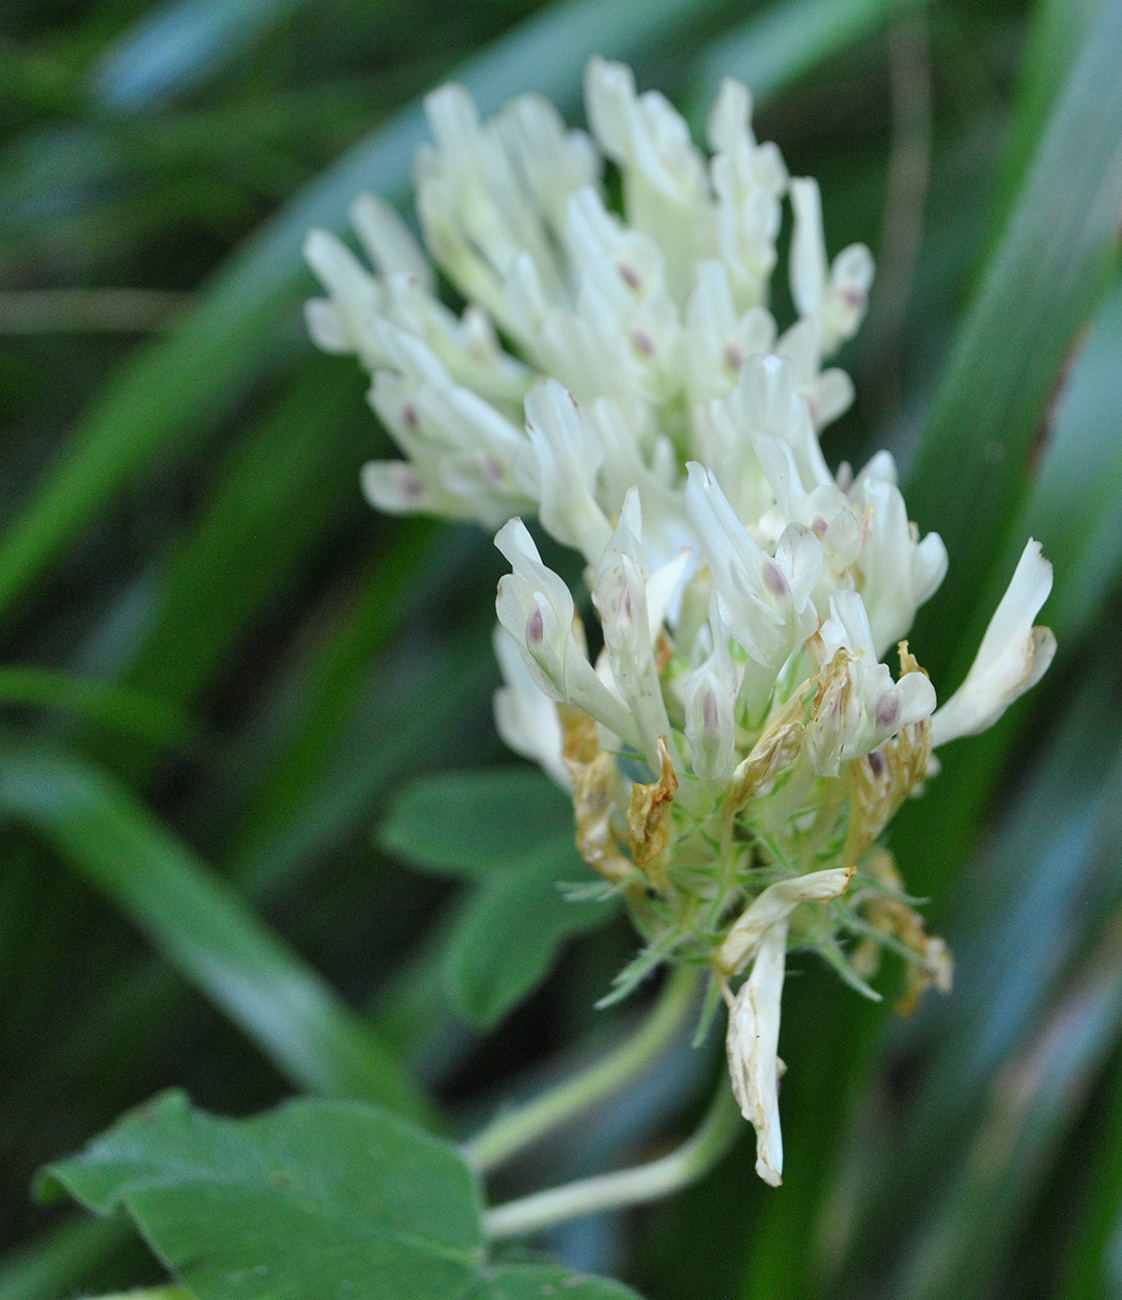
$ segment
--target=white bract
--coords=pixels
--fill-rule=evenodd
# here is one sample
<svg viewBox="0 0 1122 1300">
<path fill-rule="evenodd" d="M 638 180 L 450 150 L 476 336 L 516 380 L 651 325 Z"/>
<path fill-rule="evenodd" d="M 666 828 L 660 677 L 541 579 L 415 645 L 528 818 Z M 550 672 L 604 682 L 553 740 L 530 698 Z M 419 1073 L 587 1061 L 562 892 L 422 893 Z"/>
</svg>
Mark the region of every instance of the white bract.
<svg viewBox="0 0 1122 1300">
<path fill-rule="evenodd" d="M 332 234 L 311 232 L 305 251 L 328 296 L 307 304 L 308 329 L 322 348 L 355 355 L 371 377 L 370 400 L 404 457 L 366 466 L 363 487 L 378 508 L 472 520 L 492 529 L 512 571 L 499 582 L 497 651 L 505 683 L 494 699 L 500 735 L 572 793 L 580 852 L 626 897 L 643 938 L 680 960 L 708 964 L 730 1003 L 728 1054 L 735 1093 L 758 1134 L 758 1172 L 771 1184 L 782 1179 L 777 1043 L 787 948 L 820 949 L 835 966 L 870 928 L 913 959 L 909 988 L 949 982 L 949 958 L 900 898 L 878 838 L 902 800 L 922 787 L 933 746 L 986 728 L 1047 669 L 1055 639 L 1032 623 L 1050 589 L 1051 570 L 1031 541 L 961 688 L 936 712 L 936 691 L 902 639 L 947 572 L 946 547 L 910 524 L 891 455 L 879 452 L 859 473 L 830 471 L 818 438 L 853 401 L 853 383 L 828 360 L 860 327 L 874 273 L 869 250 L 856 244 L 828 259 L 817 182 L 789 176 L 776 146 L 755 141 L 748 89 L 727 79 L 709 117 L 707 158 L 663 96 L 637 93 L 629 69 L 594 58 L 584 85 L 591 135 L 567 129 L 548 102 L 524 95 L 484 123 L 463 88 L 445 85 L 425 101 L 434 141 L 419 152 L 415 175 L 423 243 L 467 305 L 459 316 L 436 299 L 434 268 L 402 220 L 377 198 L 360 196 L 349 213 L 370 270 Z M 581 554 L 604 649 L 591 661 L 573 592 L 545 563 L 520 515 Z M 788 272 L 795 317 L 780 327 L 768 307 L 785 199 L 794 213 Z M 622 213 L 610 210 L 601 176 L 606 158 L 622 176 Z M 882 661 L 898 644 L 899 673 Z"/>
</svg>

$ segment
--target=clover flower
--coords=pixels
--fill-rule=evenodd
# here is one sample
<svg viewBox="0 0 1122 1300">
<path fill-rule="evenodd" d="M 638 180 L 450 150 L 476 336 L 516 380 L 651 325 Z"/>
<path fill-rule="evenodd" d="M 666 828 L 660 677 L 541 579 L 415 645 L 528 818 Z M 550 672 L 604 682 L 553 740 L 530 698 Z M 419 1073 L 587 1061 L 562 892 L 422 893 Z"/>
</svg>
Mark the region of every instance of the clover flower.
<svg viewBox="0 0 1122 1300">
<path fill-rule="evenodd" d="M 1051 588 L 1051 567 L 1030 540 L 965 682 L 940 710 L 932 684 L 902 638 L 947 571 L 944 543 L 910 524 L 891 455 L 881 451 L 859 472 L 828 469 L 818 438 L 853 399 L 851 380 L 827 361 L 860 326 L 874 272 L 869 250 L 854 244 L 828 262 L 817 183 L 789 176 L 777 148 L 754 139 L 748 89 L 726 79 L 708 121 L 709 158 L 692 143 L 685 123 L 660 94 L 637 95 L 629 69 L 594 58 L 585 76 L 589 134 L 567 129 L 548 102 L 528 94 L 483 123 L 463 88 L 445 85 L 425 101 L 435 143 L 420 150 L 415 170 L 419 218 L 429 253 L 468 305 L 458 316 L 436 298 L 434 269 L 398 215 L 371 195 L 355 200 L 350 218 L 372 270 L 329 233 L 312 232 L 305 251 L 328 296 L 308 304 L 308 327 L 321 348 L 355 355 L 372 376 L 370 400 L 405 458 L 368 464 L 362 482 L 372 504 L 387 511 L 432 513 L 499 528 L 495 542 L 513 569 L 499 584 L 497 650 L 505 681 L 494 702 L 501 737 L 571 791 L 580 853 L 627 902 L 646 945 L 617 981 L 616 997 L 662 960 L 703 964 L 712 972 L 710 1011 L 723 995 L 729 1006 L 727 1046 L 733 1090 L 758 1136 L 757 1172 L 771 1185 L 781 1182 L 778 1031 L 787 950 L 814 949 L 864 994 L 883 945 L 908 959 L 907 1003 L 929 985 L 950 988 L 950 956 L 911 907 L 891 857 L 877 842 L 896 810 L 933 769 L 932 747 L 988 727 L 1048 668 L 1055 638 L 1031 624 Z M 531 516 L 558 541 L 581 552 L 603 647 L 591 657 L 574 593 L 544 562 L 521 516 Z M 788 272 L 796 318 L 781 332 L 767 305 L 785 197 L 794 213 Z M 608 207 L 605 161 L 621 176 L 622 213 Z M 896 646 L 897 675 L 882 659 Z"/>
</svg>

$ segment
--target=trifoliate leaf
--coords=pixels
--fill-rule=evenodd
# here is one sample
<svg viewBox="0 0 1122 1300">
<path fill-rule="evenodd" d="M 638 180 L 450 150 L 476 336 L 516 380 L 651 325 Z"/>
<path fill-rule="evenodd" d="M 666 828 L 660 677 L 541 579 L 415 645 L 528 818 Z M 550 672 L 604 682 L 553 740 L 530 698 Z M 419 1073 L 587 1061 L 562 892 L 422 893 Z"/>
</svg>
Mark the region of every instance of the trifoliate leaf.
<svg viewBox="0 0 1122 1300">
<path fill-rule="evenodd" d="M 376 837 L 382 849 L 421 869 L 460 876 L 483 877 L 532 859 L 545 842 L 567 836 L 571 845 L 574 836 L 572 807 L 566 795 L 538 772 L 526 767 L 440 773 L 413 781 L 400 791 Z M 572 878 L 581 879 L 582 870 L 579 865 Z"/>
<path fill-rule="evenodd" d="M 40 1178 L 39 1192 L 48 1198 L 67 1192 L 101 1215 L 123 1208 L 163 1263 L 182 1284 L 187 1300 L 520 1300 L 639 1300 L 633 1291 L 613 1281 L 579 1275 L 552 1263 L 488 1264 L 478 1190 L 468 1166 L 450 1146 L 384 1110 L 366 1104 L 298 1099 L 247 1121 L 216 1118 L 193 1108 L 182 1092 L 168 1092 L 127 1115 L 79 1155 L 49 1167 Z"/>
</svg>

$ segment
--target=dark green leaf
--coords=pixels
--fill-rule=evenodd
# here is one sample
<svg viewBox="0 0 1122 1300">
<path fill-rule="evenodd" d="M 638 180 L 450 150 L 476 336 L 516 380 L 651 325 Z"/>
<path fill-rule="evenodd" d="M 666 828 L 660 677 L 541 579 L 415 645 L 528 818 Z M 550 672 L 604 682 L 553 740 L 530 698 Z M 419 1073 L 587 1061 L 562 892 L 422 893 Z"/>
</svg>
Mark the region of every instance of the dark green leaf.
<svg viewBox="0 0 1122 1300">
<path fill-rule="evenodd" d="M 1109 1079 L 1102 1135 L 1091 1155 L 1085 1172 L 1086 1198 L 1080 1209 L 1080 1221 L 1073 1236 L 1073 1242 L 1062 1280 L 1054 1292 L 1056 1300 L 1104 1300 L 1117 1295 L 1122 1284 L 1122 1263 L 1114 1246 L 1122 1237 L 1122 1073 L 1116 1057 Z"/>
<path fill-rule="evenodd" d="M 39 1183 L 45 1194 L 65 1190 L 101 1215 L 123 1206 L 163 1261 L 199 1300 L 228 1300 L 232 1294 L 252 1300 L 307 1300 L 313 1296 L 360 1300 L 457 1300 L 479 1276 L 484 1254 L 478 1194 L 468 1169 L 450 1147 L 386 1112 L 356 1103 L 298 1100 L 244 1122 L 218 1119 L 192 1109 L 182 1093 L 169 1093 L 130 1114 L 77 1158 L 52 1166 Z"/>
<path fill-rule="evenodd" d="M 445 961 L 446 984 L 451 1002 L 471 1020 L 483 1026 L 493 1025 L 534 989 L 547 973 L 562 942 L 569 936 L 599 926 L 613 913 L 615 902 L 590 903 L 567 900 L 558 886 L 572 882 L 586 882 L 591 874 L 576 852 L 571 833 L 543 846 L 526 862 L 494 875 L 476 888 L 452 937 Z"/>
<path fill-rule="evenodd" d="M 566 796 L 541 773 L 525 767 L 453 772 L 419 778 L 399 792 L 378 835 L 380 847 L 419 868 L 457 875 L 486 877 L 493 872 L 526 863 L 546 841 L 567 839 L 573 863 L 571 879 L 581 879 L 583 870 L 572 847 L 574 835 L 572 807 Z"/>
<path fill-rule="evenodd" d="M 272 26 L 278 25 L 305 0 L 176 0 L 150 8 L 141 21 L 129 29 L 121 40 L 105 52 L 94 71 L 93 86 L 95 96 L 111 109 L 133 111 L 152 107 L 198 85 L 237 56 Z"/>
<path fill-rule="evenodd" d="M 71 1295 L 82 1286 L 105 1260 L 119 1253 L 130 1238 L 128 1225 L 118 1219 L 95 1220 L 76 1210 L 73 1216 L 57 1224 L 21 1249 L 6 1256 L 0 1264 L 0 1300 L 45 1300 L 49 1297 Z"/>
<path fill-rule="evenodd" d="M 965 1160 L 912 1251 L 891 1294 L 909 1300 L 969 1300 L 994 1295 L 994 1282 L 1016 1240 L 1015 1231 L 1063 1138 L 1071 1128 L 1103 1062 L 1122 1030 L 1122 916 L 1116 916 L 1107 936 L 1077 973 L 1030 1040 L 1007 1063 L 990 1088 L 983 1119 Z"/>
<path fill-rule="evenodd" d="M 1031 535 L 1040 540 L 1055 569 L 1054 589 L 1041 618 L 1056 632 L 1060 654 L 1074 652 L 1122 567 L 1122 384 L 1119 380 L 1119 359 L 1122 354 L 1122 284 L 1101 308 L 1089 337 L 1076 362 L 1059 409 L 1038 478 L 1020 516 L 1004 567 L 1012 560 L 1018 538 Z"/>
<path fill-rule="evenodd" d="M 260 836 L 290 821 L 294 811 L 308 799 L 330 768 L 341 733 L 360 705 L 362 694 L 389 639 L 405 618 L 429 597 L 441 570 L 438 558 L 445 549 L 446 534 L 425 518 L 400 523 L 389 543 L 378 547 L 361 578 L 359 587 L 324 639 L 324 644 L 307 669 L 306 683 L 297 694 L 303 710 L 242 820 L 233 854 L 237 858 Z M 393 747 L 386 735 L 380 747 L 381 752 Z M 399 730 L 400 741 L 407 740 L 403 729 Z"/>
<path fill-rule="evenodd" d="M 70 1194 L 101 1215 L 123 1207 L 163 1262 L 198 1300 L 313 1300 L 541 1300 L 558 1294 L 578 1300 L 637 1300 L 635 1292 L 615 1282 L 579 1275 L 553 1263 L 487 1266 L 478 1191 L 468 1167 L 452 1148 L 382 1110 L 355 1103 L 297 1100 L 250 1120 L 217 1119 L 190 1107 L 183 1093 L 170 1092 L 131 1113 L 77 1157 L 51 1166 L 39 1179 L 40 1195 Z"/>
<path fill-rule="evenodd" d="M 1003 223 L 1030 166 L 1035 149 L 1066 78 L 1094 23 L 1102 12 L 1105 0 L 1044 0 L 1034 6 L 1022 67 L 1012 127 L 1006 148 L 997 188 L 996 217 L 998 223 Z"/>
<path fill-rule="evenodd" d="M 313 549 L 359 499 L 356 473 L 374 426 L 362 404 L 361 385 L 347 367 L 317 361 L 308 366 L 226 459 L 195 527 L 186 532 L 171 557 L 153 622 L 128 673 L 131 686 L 182 703 L 192 699 L 230 655 L 230 648 L 286 585 Z"/>
</svg>

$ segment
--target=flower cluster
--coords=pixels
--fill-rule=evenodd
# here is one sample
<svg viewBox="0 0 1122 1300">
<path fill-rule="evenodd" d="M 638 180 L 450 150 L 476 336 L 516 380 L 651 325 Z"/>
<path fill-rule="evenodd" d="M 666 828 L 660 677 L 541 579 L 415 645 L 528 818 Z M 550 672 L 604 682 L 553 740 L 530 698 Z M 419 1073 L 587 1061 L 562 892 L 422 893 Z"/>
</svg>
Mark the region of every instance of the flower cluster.
<svg viewBox="0 0 1122 1300">
<path fill-rule="evenodd" d="M 1049 630 L 1031 626 L 1051 586 L 1051 568 L 1030 540 L 963 686 L 938 710 L 935 690 L 902 637 L 947 570 L 943 542 L 910 524 L 891 455 L 879 452 L 860 472 L 828 469 L 818 436 L 853 400 L 851 380 L 826 361 L 859 328 L 874 272 L 869 250 L 855 244 L 827 261 L 817 183 L 789 177 L 777 148 L 754 139 L 748 90 L 726 80 L 709 117 L 707 159 L 664 97 L 637 93 L 627 68 L 594 59 L 585 78 L 590 134 L 567 130 L 548 102 L 526 95 L 482 123 L 464 89 L 445 85 L 426 100 L 434 141 L 416 159 L 417 206 L 428 251 L 468 305 L 458 316 L 436 298 L 434 269 L 400 218 L 373 196 L 356 199 L 350 216 L 372 271 L 329 233 L 312 232 L 305 252 L 329 296 L 308 304 L 309 330 L 323 349 L 355 354 L 372 376 L 371 403 L 405 456 L 365 467 L 365 493 L 382 510 L 429 512 L 497 527 L 496 544 L 512 568 L 499 584 L 496 648 L 506 683 L 494 701 L 501 736 L 571 790 L 581 856 L 627 901 L 647 944 L 616 986 L 623 993 L 661 960 L 705 963 L 729 1005 L 728 1052 L 734 1092 L 758 1136 L 758 1173 L 776 1185 L 783 1169 L 778 1107 L 780 998 L 788 949 L 813 948 L 865 993 L 882 946 L 906 957 L 909 995 L 950 982 L 950 955 L 924 929 L 879 838 L 895 811 L 933 770 L 932 748 L 987 727 L 1046 670 L 1055 646 Z M 591 656 L 573 592 L 544 562 L 521 515 L 582 554 L 603 648 Z M 767 305 L 785 198 L 793 212 L 788 275 L 796 317 L 781 333 Z M 621 181 L 622 216 L 607 205 L 606 162 Z M 897 646 L 898 674 L 881 660 Z"/>
</svg>

